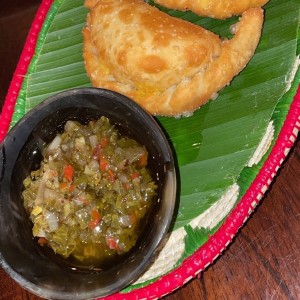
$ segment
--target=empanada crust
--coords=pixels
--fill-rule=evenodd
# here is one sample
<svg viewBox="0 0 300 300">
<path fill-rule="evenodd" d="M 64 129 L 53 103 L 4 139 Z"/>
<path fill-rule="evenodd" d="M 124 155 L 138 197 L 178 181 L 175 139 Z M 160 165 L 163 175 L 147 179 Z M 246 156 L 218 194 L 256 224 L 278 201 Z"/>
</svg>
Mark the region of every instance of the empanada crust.
<svg viewBox="0 0 300 300">
<path fill-rule="evenodd" d="M 201 16 L 209 17 L 219 19 L 225 19 L 231 17 L 235 15 L 240 15 L 244 12 L 250 8 L 256 8 L 264 6 L 269 0 L 153 0 L 158 4 L 174 10 L 188 11 L 189 10 Z"/>
<path fill-rule="evenodd" d="M 83 31 L 84 43 L 84 49 L 83 53 L 86 70 L 94 86 L 113 90 L 128 96 L 154 115 L 180 116 L 190 114 L 210 99 L 221 89 L 231 81 L 233 77 L 243 69 L 253 55 L 259 40 L 263 21 L 263 9 L 251 9 L 244 13 L 240 21 L 236 26 L 237 30 L 235 35 L 231 40 L 223 41 L 215 34 L 201 27 L 180 19 L 172 17 L 141 0 L 101 0 L 95 2 L 87 18 L 87 24 Z"/>
</svg>

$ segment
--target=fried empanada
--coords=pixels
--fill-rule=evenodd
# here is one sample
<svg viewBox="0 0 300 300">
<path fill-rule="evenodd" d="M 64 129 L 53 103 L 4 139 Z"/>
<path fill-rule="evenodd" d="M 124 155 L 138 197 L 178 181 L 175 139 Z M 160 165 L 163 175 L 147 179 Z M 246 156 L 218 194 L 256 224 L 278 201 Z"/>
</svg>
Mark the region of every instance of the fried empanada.
<svg viewBox="0 0 300 300">
<path fill-rule="evenodd" d="M 189 10 L 201 16 L 209 17 L 219 19 L 225 19 L 231 17 L 235 15 L 240 15 L 244 12 L 250 8 L 254 8 L 261 7 L 266 4 L 269 0 L 214 0 L 153 0 L 158 4 L 174 10 L 188 11 Z"/>
<path fill-rule="evenodd" d="M 87 24 L 83 31 L 84 43 L 84 49 L 83 53 L 86 70 L 93 86 L 114 90 L 131 98 L 151 113 L 155 115 L 177 116 L 190 114 L 213 97 L 241 71 L 252 57 L 259 41 L 263 20 L 263 10 L 259 8 L 250 9 L 244 13 L 239 22 L 234 26 L 235 34 L 231 40 L 222 40 L 215 34 L 201 27 L 180 19 L 172 17 L 141 0 L 99 0 L 93 7 L 87 17 Z"/>
</svg>

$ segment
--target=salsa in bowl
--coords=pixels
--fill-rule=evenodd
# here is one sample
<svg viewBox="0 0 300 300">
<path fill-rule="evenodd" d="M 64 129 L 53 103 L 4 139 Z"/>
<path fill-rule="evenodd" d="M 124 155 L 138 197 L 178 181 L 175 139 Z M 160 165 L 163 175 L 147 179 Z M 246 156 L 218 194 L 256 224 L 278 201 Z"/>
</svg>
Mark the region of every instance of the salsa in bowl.
<svg viewBox="0 0 300 300">
<path fill-rule="evenodd" d="M 24 187 L 22 194 L 24 206 L 33 224 L 33 235 L 41 246 L 49 246 L 55 253 L 69 260 L 70 264 L 86 267 L 90 269 L 102 269 L 115 261 L 118 257 L 130 251 L 136 244 L 139 234 L 143 230 L 144 220 L 155 203 L 158 184 L 151 174 L 148 164 L 148 153 L 145 147 L 141 145 L 133 139 L 120 134 L 113 124 L 104 115 L 96 120 L 91 120 L 85 125 L 77 121 L 67 120 L 62 133 L 58 133 L 52 141 L 45 147 L 40 168 L 31 172 L 23 181 Z"/>
</svg>

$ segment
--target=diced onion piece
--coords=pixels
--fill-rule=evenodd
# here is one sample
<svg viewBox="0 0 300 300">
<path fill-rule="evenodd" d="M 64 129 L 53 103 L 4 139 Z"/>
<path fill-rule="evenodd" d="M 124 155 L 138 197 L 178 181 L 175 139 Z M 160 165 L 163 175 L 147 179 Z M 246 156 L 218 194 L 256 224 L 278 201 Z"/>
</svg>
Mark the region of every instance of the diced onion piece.
<svg viewBox="0 0 300 300">
<path fill-rule="evenodd" d="M 85 165 L 84 174 L 89 175 L 93 175 L 91 176 L 95 175 L 96 172 L 99 171 L 99 164 L 96 160 L 92 160 L 88 165 Z"/>
<path fill-rule="evenodd" d="M 93 173 L 89 168 L 87 165 L 85 165 L 84 174 L 88 175 L 92 175 Z"/>
<path fill-rule="evenodd" d="M 60 146 L 62 139 L 60 134 L 58 134 L 53 140 L 48 147 L 46 151 L 46 152 L 48 155 L 54 152 L 55 152 L 56 149 Z"/>
<path fill-rule="evenodd" d="M 80 150 L 84 148 L 86 144 L 85 141 L 84 137 L 82 136 L 83 137 L 76 138 L 75 141 L 75 149 Z"/>
<path fill-rule="evenodd" d="M 49 155 L 48 160 L 48 164 L 50 169 L 55 169 L 56 167 L 57 162 L 55 161 L 52 155 Z"/>
<path fill-rule="evenodd" d="M 58 227 L 58 219 L 56 213 L 52 212 L 46 212 L 45 214 L 45 218 L 49 227 L 49 228 L 51 232 L 56 230 Z"/>
<path fill-rule="evenodd" d="M 119 218 L 119 220 L 120 224 L 126 227 L 130 227 L 132 224 L 132 218 L 128 215 L 121 215 Z"/>
<path fill-rule="evenodd" d="M 92 148 L 96 147 L 96 146 L 98 143 L 98 139 L 96 135 L 91 135 L 93 136 L 89 136 L 89 141 L 91 145 Z"/>
<path fill-rule="evenodd" d="M 44 199 L 44 192 L 46 185 L 46 181 L 42 178 L 38 187 L 38 189 L 35 200 L 35 205 L 39 205 L 42 204 L 42 203 Z M 45 177 L 45 174 L 44 175 Z"/>
<path fill-rule="evenodd" d="M 77 126 L 76 122 L 70 120 L 66 122 L 64 129 L 66 132 L 70 132 L 74 130 Z"/>
<path fill-rule="evenodd" d="M 93 159 L 88 165 L 89 169 L 94 172 L 95 172 L 99 170 L 99 165 L 98 161 Z"/>
<path fill-rule="evenodd" d="M 61 147 L 62 151 L 65 152 L 69 149 L 69 146 L 65 144 L 62 144 Z"/>
</svg>

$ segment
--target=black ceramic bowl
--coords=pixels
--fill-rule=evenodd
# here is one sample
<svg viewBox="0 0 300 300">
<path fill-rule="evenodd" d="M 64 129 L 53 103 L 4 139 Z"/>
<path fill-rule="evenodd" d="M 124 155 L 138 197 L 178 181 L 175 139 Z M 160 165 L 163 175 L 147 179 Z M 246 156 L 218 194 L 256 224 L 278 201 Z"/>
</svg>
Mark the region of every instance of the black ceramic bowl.
<svg viewBox="0 0 300 300">
<path fill-rule="evenodd" d="M 176 178 L 172 153 L 167 140 L 165 136 L 153 117 L 140 108 L 136 103 L 121 95 L 111 91 L 92 88 L 83 88 L 66 91 L 51 97 L 32 110 L 12 128 L 1 145 L 0 153 L 0 261 L 2 266 L 10 276 L 22 286 L 41 297 L 55 299 L 88 299 L 103 296 L 117 292 L 127 286 L 135 280 L 146 270 L 157 251 L 159 245 L 166 236 L 174 210 L 176 194 Z M 124 259 L 102 271 L 76 271 L 48 256 L 34 240 L 32 234 L 32 225 L 24 209 L 21 196 L 24 178 L 29 174 L 31 170 L 38 169 L 42 158 L 43 147 L 50 142 L 58 132 L 62 131 L 67 120 L 77 120 L 83 123 L 101 116 L 105 116 L 123 132 L 147 147 L 149 154 L 149 165 L 159 184 L 158 197 L 148 220 L 149 224 L 141 235 L 136 246 Z"/>
</svg>

